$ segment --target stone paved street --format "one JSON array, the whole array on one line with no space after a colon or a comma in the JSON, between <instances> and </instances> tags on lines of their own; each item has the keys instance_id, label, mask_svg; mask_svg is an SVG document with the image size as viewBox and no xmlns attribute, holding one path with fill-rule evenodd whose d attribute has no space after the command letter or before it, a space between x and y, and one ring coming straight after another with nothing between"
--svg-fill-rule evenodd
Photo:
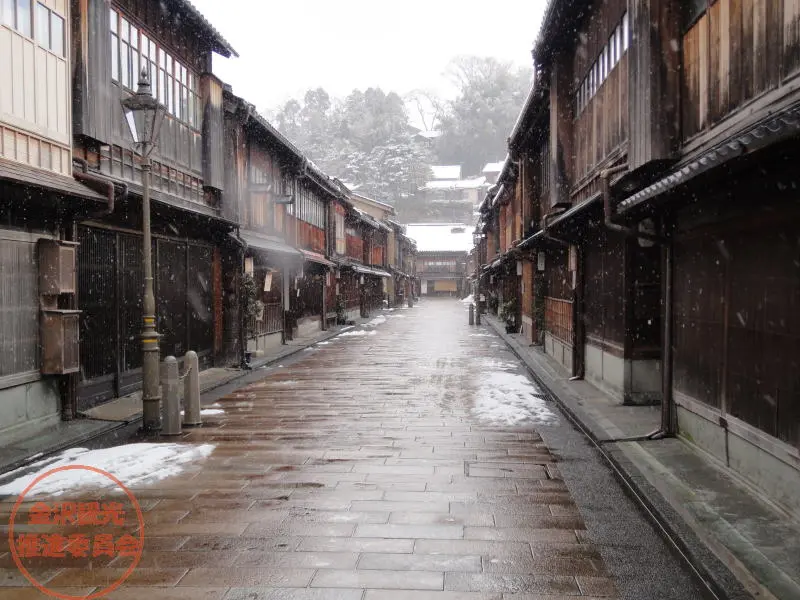
<instances>
[{"instance_id":1,"label":"stone paved street","mask_svg":"<svg viewBox=\"0 0 800 600\"><path fill-rule=\"evenodd\" d=\"M204 426L173 440L205 449L189 461L170 468L163 478L125 481L144 509L145 550L138 566L123 586L107 597L120 599L269 600L438 600L561 600L567 598L696 598L700 596L602 466L585 457L583 442L553 405L546 401L499 339L487 329L468 326L464 304L449 300L425 300L413 309L386 310L369 325L320 344L212 405ZM132 560L119 556L112 561L95 559L91 569L66 559L31 558L30 569L50 590L79 597L118 580ZM0 548L0 600L45 597L25 581L12 562L6 538ZM86 499L103 494L80 488L68 495ZM0 506L5 522L16 497L10 495ZM618 541L630 522L639 527L632 539ZM668 571L669 590L659 585L657 572Z\"/></svg>"}]
</instances>

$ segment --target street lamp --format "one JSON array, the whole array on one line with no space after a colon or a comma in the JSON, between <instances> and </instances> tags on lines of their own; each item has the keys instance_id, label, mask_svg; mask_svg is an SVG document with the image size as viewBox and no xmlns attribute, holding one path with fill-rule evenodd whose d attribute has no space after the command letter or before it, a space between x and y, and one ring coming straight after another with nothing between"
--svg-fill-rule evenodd
<instances>
[{"instance_id":1,"label":"street lamp","mask_svg":"<svg viewBox=\"0 0 800 600\"><path fill-rule=\"evenodd\" d=\"M156 312L153 282L151 246L150 196L149 192L151 169L150 155L155 147L167 109L152 96L148 69L145 65L141 71L137 93L121 101L126 122L129 128L136 149L141 156L142 185L143 246L144 280L143 323L141 336L143 356L142 372L143 376L142 398L143 402L143 430L152 432L160 429L161 425L159 373L160 352L159 347L159 335L156 330Z\"/></svg>"}]
</instances>

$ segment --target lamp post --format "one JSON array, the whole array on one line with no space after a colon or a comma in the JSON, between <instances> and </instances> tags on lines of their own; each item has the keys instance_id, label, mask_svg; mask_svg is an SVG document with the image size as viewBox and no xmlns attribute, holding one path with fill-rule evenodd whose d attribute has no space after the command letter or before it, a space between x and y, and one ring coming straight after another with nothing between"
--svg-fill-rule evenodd
<instances>
[{"instance_id":1,"label":"lamp post","mask_svg":"<svg viewBox=\"0 0 800 600\"><path fill-rule=\"evenodd\" d=\"M156 330L156 311L153 284L151 249L150 185L151 166L150 156L157 142L166 111L153 95L151 90L149 73L146 65L141 71L137 93L122 100L124 115L134 143L134 147L141 156L142 182L143 252L144 272L143 324L141 336L143 359L142 367L143 383L142 397L143 403L143 430L149 432L159 431L161 424L159 370L160 355L159 346L159 335Z\"/></svg>"}]
</instances>

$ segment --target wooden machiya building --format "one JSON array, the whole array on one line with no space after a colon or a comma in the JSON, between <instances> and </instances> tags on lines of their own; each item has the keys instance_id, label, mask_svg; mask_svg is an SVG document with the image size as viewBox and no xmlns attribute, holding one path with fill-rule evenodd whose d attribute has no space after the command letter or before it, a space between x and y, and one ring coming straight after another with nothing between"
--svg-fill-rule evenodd
<instances>
[{"instance_id":1,"label":"wooden machiya building","mask_svg":"<svg viewBox=\"0 0 800 600\"><path fill-rule=\"evenodd\" d=\"M416 243L406 235L406 227L388 219L387 224L393 229L389 241L389 268L393 277L389 293L389 307L403 306L405 304L412 305L415 288L415 269Z\"/></svg>"},{"instance_id":2,"label":"wooden machiya building","mask_svg":"<svg viewBox=\"0 0 800 600\"><path fill-rule=\"evenodd\" d=\"M534 52L536 82L511 135L508 148L515 169L500 178L514 187L525 232L514 246L532 265L522 276L523 314L529 310L532 326L525 334L577 376L582 376L626 404L661 402L661 431L683 435L740 473L789 510L800 510L800 285L800 200L794 175L798 151L800 100L795 83L800 72L797 26L800 3L768 0L636 0L593 3L580 0L551 1ZM490 238L498 226L489 204L503 199L491 197L484 204L480 229L487 264L492 258Z\"/></svg>"},{"instance_id":3,"label":"wooden machiya building","mask_svg":"<svg viewBox=\"0 0 800 600\"><path fill-rule=\"evenodd\" d=\"M456 223L451 224L426 223L407 225L407 236L415 241L416 246L415 265L417 276L416 280L417 288L414 293L418 296L441 296L464 297L469 293L467 282L467 255L473 244L472 230L465 225Z\"/></svg>"},{"instance_id":4,"label":"wooden machiya building","mask_svg":"<svg viewBox=\"0 0 800 600\"><path fill-rule=\"evenodd\" d=\"M112 197L106 186L73 177L72 151L70 23L72 6L66 0L20 1L0 3L0 439L12 446L33 440L38 433L73 415L71 384L80 368L78 341L80 315L77 309L76 250L73 223L79 215L103 211Z\"/></svg>"},{"instance_id":5,"label":"wooden machiya building","mask_svg":"<svg viewBox=\"0 0 800 600\"><path fill-rule=\"evenodd\" d=\"M235 260L237 249L227 235L236 227L222 216L225 175L224 167L222 83L211 73L212 53L231 57L235 52L189 2L158 2L154 0L81 0L72 3L70 52L74 60L71 72L73 153L81 172L79 176L109 190L109 209L76 219L78 305L81 309L80 348L81 360L76 409L82 410L110 398L132 392L141 385L141 354L139 338L142 314L141 161L134 151L120 101L136 91L140 71L145 66L151 75L153 94L168 111L152 161L151 191L154 271L158 329L162 356L182 357L189 349L197 351L203 367L235 361L224 344L226 307L222 271Z\"/></svg>"},{"instance_id":6,"label":"wooden machiya building","mask_svg":"<svg viewBox=\"0 0 800 600\"><path fill-rule=\"evenodd\" d=\"M383 307L386 293L386 282L392 275L386 270L387 250L387 230L390 228L356 206L357 199L349 192L346 200L339 201L335 208L335 221L333 225L335 243L334 254L330 255L336 264L335 277L335 304L339 322L369 317L370 313Z\"/></svg>"},{"instance_id":7,"label":"wooden machiya building","mask_svg":"<svg viewBox=\"0 0 800 600\"><path fill-rule=\"evenodd\" d=\"M358 219L362 225L361 229L364 243L363 260L357 271L363 294L364 316L389 305L394 295L394 278L391 272L391 265L393 260L394 230L388 221L390 216L394 215L394 209L389 205L351 191L349 198Z\"/></svg>"}]
</instances>

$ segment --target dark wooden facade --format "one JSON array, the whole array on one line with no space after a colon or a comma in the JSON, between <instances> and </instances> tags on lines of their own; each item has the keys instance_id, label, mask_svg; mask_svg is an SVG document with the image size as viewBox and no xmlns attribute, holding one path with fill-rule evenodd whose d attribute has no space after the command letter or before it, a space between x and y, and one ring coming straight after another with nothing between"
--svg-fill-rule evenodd
<instances>
[{"instance_id":1,"label":"dark wooden facade","mask_svg":"<svg viewBox=\"0 0 800 600\"><path fill-rule=\"evenodd\" d=\"M233 252L227 237L233 226L222 219L222 192L225 186L223 93L222 82L209 73L212 51L230 55L231 49L189 4L181 2L168 5L150 0L75 0L72 4L73 155L82 161L82 169L94 176L117 182L116 190L127 189L127 194L119 197L113 213L97 217L79 227L78 277L80 290L77 301L82 311L81 369L78 406L84 408L117 395L128 393L140 385L140 352L137 334L141 327L142 267L140 200L142 177L140 156L135 153L120 101L136 91L142 67L148 67L153 94L168 111L152 159L151 184L154 276L161 354L181 357L190 349L198 352L203 367L232 360L225 346L226 329L237 325L227 314L236 304L224 301L223 267L230 264Z\"/></svg>"},{"instance_id":2,"label":"dark wooden facade","mask_svg":"<svg viewBox=\"0 0 800 600\"><path fill-rule=\"evenodd\" d=\"M794 0L637 0L598 2L554 1L533 52L537 80L509 140L510 157L518 168L505 170L498 179L504 191L512 189L520 204L493 189L483 204L478 232L484 235L477 249L485 272L505 256L516 235L508 230L515 213L522 214L525 232L515 251L523 257L523 305L532 304L533 323L545 328L545 352L562 352L570 345L572 375L583 376L624 402L663 401L661 426L666 433L679 431L750 479L777 501L797 511L797 457L800 446L797 318L800 286L798 226L800 199L793 176L799 152L794 126L800 113L796 79L800 65L800 4Z\"/></svg>"}]
</instances>

